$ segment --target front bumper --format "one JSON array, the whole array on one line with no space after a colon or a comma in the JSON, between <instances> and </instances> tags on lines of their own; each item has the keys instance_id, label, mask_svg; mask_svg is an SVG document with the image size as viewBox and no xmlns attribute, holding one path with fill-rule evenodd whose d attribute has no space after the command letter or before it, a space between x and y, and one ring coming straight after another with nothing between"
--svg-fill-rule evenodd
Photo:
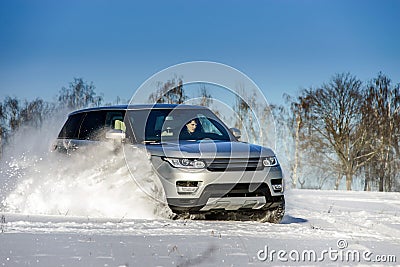
<instances>
[{"instance_id":1,"label":"front bumper","mask_svg":"<svg viewBox=\"0 0 400 267\"><path fill-rule=\"evenodd\" d=\"M283 201L283 194L276 196L271 196L269 189L266 183L261 184L211 184L206 187L198 198L166 198L171 209L176 213L183 213L187 212L191 213L195 213L213 210L230 210L232 211L242 209L270 209L279 206ZM258 186L256 190L250 192L249 188L253 188Z\"/></svg>"},{"instance_id":2,"label":"front bumper","mask_svg":"<svg viewBox=\"0 0 400 267\"><path fill-rule=\"evenodd\" d=\"M155 171L160 179L165 191L168 203L172 210L177 213L186 212L201 212L221 209L226 210L251 209L268 209L277 206L282 202L283 196L283 185L282 172L280 166L271 167L253 171L235 171L213 172L206 169L198 170L187 170L174 168L160 158L153 156L151 160ZM188 192L183 192L181 188L177 187L177 182L192 181L197 182L197 188Z\"/></svg>"}]
</instances>

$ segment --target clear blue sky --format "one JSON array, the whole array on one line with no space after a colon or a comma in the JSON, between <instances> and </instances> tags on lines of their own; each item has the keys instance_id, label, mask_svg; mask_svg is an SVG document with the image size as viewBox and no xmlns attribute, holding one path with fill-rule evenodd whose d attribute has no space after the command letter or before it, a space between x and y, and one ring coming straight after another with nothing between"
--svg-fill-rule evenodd
<instances>
[{"instance_id":1,"label":"clear blue sky","mask_svg":"<svg viewBox=\"0 0 400 267\"><path fill-rule=\"evenodd\" d=\"M195 1L143 1L139 2L116 0L56 0L0 0L0 101L7 95L30 99L38 97L51 101L63 86L67 86L76 77L82 77L88 82L93 81L99 93L103 93L106 101L114 101L117 95L128 100L136 88L151 75L174 64L196 60L206 60L220 62L236 68L248 75L261 87L270 103L281 103L283 93L294 95L303 87L316 86L327 81L336 73L349 72L363 80L374 78L380 70L394 80L400 83L400 1L394 0L337 0L303 1L299 0L253 1L215 0Z\"/></svg>"}]
</instances>

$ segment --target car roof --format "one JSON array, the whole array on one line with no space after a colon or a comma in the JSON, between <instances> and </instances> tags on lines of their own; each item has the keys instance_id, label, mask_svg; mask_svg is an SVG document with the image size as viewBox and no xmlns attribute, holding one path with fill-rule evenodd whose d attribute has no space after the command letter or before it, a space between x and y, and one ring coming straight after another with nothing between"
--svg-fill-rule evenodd
<instances>
[{"instance_id":1,"label":"car roof","mask_svg":"<svg viewBox=\"0 0 400 267\"><path fill-rule=\"evenodd\" d=\"M176 104L136 104L134 105L122 105L104 106L89 108L88 108L77 110L69 114L70 115L76 114L78 113L95 111L106 110L138 110L159 109L209 109L203 106L192 105Z\"/></svg>"}]
</instances>

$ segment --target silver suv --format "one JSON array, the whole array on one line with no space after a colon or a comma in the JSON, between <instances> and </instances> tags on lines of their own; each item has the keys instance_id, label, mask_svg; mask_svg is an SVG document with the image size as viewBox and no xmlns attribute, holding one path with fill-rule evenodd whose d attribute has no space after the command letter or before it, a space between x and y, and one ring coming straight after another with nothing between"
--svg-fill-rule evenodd
<instances>
[{"instance_id":1,"label":"silver suv","mask_svg":"<svg viewBox=\"0 0 400 267\"><path fill-rule=\"evenodd\" d=\"M279 223L283 217L285 205L283 180L281 168L275 155L271 149L239 141L240 131L234 128L230 129L209 109L201 106L161 104L154 105L130 105L103 107L79 110L70 114L59 134L53 149L68 153L89 144L100 144L110 142L125 146L142 147L146 149L155 172L163 185L169 207L179 217L187 217L193 215L199 215L209 219L221 219L252 220L266 222Z\"/></svg>"}]
</instances>

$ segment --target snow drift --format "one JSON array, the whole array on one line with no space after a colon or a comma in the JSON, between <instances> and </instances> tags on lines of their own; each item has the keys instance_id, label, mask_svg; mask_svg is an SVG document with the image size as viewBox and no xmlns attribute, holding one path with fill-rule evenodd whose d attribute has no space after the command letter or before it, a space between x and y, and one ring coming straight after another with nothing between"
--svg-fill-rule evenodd
<instances>
[{"instance_id":1,"label":"snow drift","mask_svg":"<svg viewBox=\"0 0 400 267\"><path fill-rule=\"evenodd\" d=\"M1 163L0 182L1 210L14 213L95 217L148 219L159 218L168 218L172 213L167 206L162 186L154 172L144 150L129 148L129 164L127 164L125 154L122 149L116 151L109 147L93 147L67 155L56 152L50 152L51 144L58 134L59 127L53 127L53 130L39 129L23 129L17 134L5 152Z\"/></svg>"}]
</instances>

